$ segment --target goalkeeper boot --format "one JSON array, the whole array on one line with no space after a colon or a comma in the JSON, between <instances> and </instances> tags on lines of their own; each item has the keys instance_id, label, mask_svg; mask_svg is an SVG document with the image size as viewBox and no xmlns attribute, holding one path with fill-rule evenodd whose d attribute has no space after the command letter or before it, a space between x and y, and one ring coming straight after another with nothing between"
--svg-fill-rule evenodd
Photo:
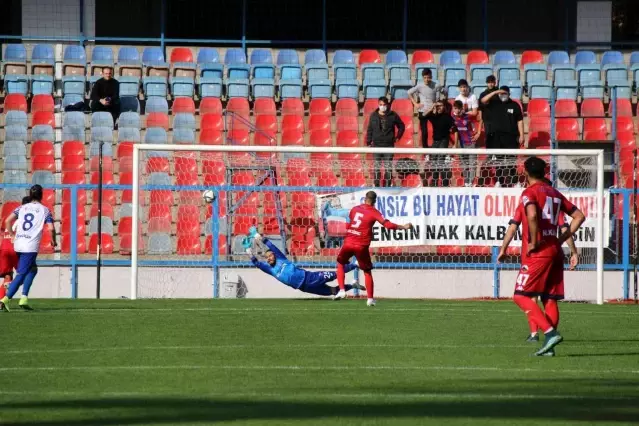
<instances>
[{"instance_id":1,"label":"goalkeeper boot","mask_svg":"<svg viewBox=\"0 0 639 426\"><path fill-rule=\"evenodd\" d=\"M25 310L33 310L33 309L28 303L28 297L26 296L22 296L19 302L20 309L21 308Z\"/></svg>"},{"instance_id":2,"label":"goalkeeper boot","mask_svg":"<svg viewBox=\"0 0 639 426\"><path fill-rule=\"evenodd\" d=\"M367 306L369 307L373 307L377 304L376 303L375 299L371 298L370 298L368 299L367 300Z\"/></svg>"},{"instance_id":3,"label":"goalkeeper boot","mask_svg":"<svg viewBox=\"0 0 639 426\"><path fill-rule=\"evenodd\" d=\"M539 342L539 338L538 334L532 335L533 334L529 335L528 336L526 340L527 343L535 343Z\"/></svg>"},{"instance_id":4,"label":"goalkeeper boot","mask_svg":"<svg viewBox=\"0 0 639 426\"><path fill-rule=\"evenodd\" d=\"M0 311L4 311L8 312L10 311L9 306L9 298L6 296L1 299L0 300Z\"/></svg>"},{"instance_id":5,"label":"goalkeeper boot","mask_svg":"<svg viewBox=\"0 0 639 426\"><path fill-rule=\"evenodd\" d=\"M544 346L534 354L537 356L542 356L554 349L554 347L561 343L563 340L563 338L555 329L550 332L545 334L545 339Z\"/></svg>"},{"instance_id":6,"label":"goalkeeper boot","mask_svg":"<svg viewBox=\"0 0 639 426\"><path fill-rule=\"evenodd\" d=\"M336 300L345 299L347 295L346 294L345 290L339 290L337 294L336 293L332 300Z\"/></svg>"}]
</instances>

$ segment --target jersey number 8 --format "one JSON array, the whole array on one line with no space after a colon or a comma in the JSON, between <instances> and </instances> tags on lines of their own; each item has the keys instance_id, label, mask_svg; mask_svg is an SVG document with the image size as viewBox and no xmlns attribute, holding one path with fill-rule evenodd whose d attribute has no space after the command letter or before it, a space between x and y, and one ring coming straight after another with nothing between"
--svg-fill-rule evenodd
<instances>
[{"instance_id":1,"label":"jersey number 8","mask_svg":"<svg viewBox=\"0 0 639 426\"><path fill-rule=\"evenodd\" d=\"M34 226L33 221L35 216L31 213L28 213L24 216L22 228L23 231L27 231L31 229Z\"/></svg>"}]
</instances>

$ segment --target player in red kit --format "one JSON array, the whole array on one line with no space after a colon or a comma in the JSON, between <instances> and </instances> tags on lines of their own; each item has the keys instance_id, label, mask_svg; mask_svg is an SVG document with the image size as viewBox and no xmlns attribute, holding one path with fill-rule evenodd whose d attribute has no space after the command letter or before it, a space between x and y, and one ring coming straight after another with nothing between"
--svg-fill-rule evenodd
<instances>
[{"instance_id":1,"label":"player in red kit","mask_svg":"<svg viewBox=\"0 0 639 426\"><path fill-rule=\"evenodd\" d=\"M563 299L564 295L562 244L577 231L585 219L583 213L544 179L546 164L541 158L529 157L524 164L528 187L523 191L520 202L525 211L525 219L522 223L522 252L521 267L516 282L513 300L526 314L530 323L534 323L544 332L545 338L544 346L534 355L543 356L552 352L554 347L564 339L556 329L559 316L557 301ZM562 213L572 217L571 225L558 236L557 230ZM534 300L539 296L544 302L546 315Z\"/></svg>"},{"instance_id":2,"label":"player in red kit","mask_svg":"<svg viewBox=\"0 0 639 426\"><path fill-rule=\"evenodd\" d=\"M374 207L377 200L377 194L373 191L366 192L364 203L351 209L349 216L350 221L344 242L337 259L337 278L340 291L336 294L335 299L341 299L346 297L345 286L345 274L344 265L350 264L350 259L355 255L359 268L364 274L368 300L366 305L375 306L374 293L374 286L372 274L373 264L370 256L369 247L372 240L374 224L378 222L388 229L411 229L413 224L399 225L391 222L384 218L380 212Z\"/></svg>"}]
</instances>

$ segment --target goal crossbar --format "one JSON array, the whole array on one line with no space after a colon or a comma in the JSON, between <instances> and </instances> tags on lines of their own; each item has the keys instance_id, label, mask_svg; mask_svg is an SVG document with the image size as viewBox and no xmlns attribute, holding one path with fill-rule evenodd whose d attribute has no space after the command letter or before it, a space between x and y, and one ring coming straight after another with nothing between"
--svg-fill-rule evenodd
<instances>
[{"instance_id":1,"label":"goal crossbar","mask_svg":"<svg viewBox=\"0 0 639 426\"><path fill-rule=\"evenodd\" d=\"M290 153L379 154L438 155L486 155L535 156L555 156L576 157L585 156L596 158L596 192L598 201L597 206L597 226L600 230L604 229L604 151L595 149L502 149L452 148L400 148L338 147L263 146L209 145L152 144L134 144L133 149L133 165L140 165L140 152L148 151L201 152ZM132 224L132 241L131 254L132 258L131 283L131 296L135 299L137 292L138 260L139 210L139 202L134 202L132 208L133 219ZM596 232L596 267L597 295L596 300L598 304L603 304L603 276L604 246L603 232ZM133 167L132 186L132 199L138 201L140 192L140 167Z\"/></svg>"}]
</instances>

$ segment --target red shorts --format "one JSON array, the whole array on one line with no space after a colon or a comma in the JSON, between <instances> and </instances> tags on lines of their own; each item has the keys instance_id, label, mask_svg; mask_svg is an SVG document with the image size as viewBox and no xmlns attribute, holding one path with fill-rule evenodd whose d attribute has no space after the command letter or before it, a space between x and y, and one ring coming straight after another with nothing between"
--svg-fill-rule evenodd
<instances>
[{"instance_id":1,"label":"red shorts","mask_svg":"<svg viewBox=\"0 0 639 426\"><path fill-rule=\"evenodd\" d=\"M350 260L354 255L357 260L359 269L366 271L372 270L373 266L368 246L358 246L345 244L341 249L337 257L337 262L344 265L350 263Z\"/></svg>"},{"instance_id":2,"label":"red shorts","mask_svg":"<svg viewBox=\"0 0 639 426\"><path fill-rule=\"evenodd\" d=\"M7 238L3 238L0 247L0 276L10 275L13 276L14 269L17 267L18 261L18 257L14 249L12 241Z\"/></svg>"},{"instance_id":3,"label":"red shorts","mask_svg":"<svg viewBox=\"0 0 639 426\"><path fill-rule=\"evenodd\" d=\"M559 300L564 298L564 261L563 254L553 257L531 257L522 260L521 268L516 280L515 291L515 295L523 295L533 297L539 296L543 298Z\"/></svg>"}]
</instances>

